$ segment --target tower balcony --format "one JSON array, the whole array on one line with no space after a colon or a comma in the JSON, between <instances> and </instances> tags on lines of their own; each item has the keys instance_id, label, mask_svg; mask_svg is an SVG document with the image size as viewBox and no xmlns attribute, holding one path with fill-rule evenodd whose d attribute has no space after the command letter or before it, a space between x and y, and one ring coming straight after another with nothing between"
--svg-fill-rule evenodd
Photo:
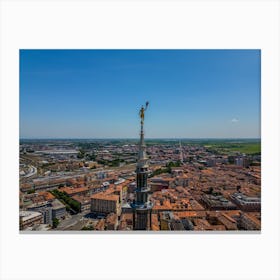
<instances>
[{"instance_id":1,"label":"tower balcony","mask_svg":"<svg viewBox=\"0 0 280 280\"><path fill-rule=\"evenodd\" d=\"M136 194L138 192L147 193L151 191L151 190L150 186L145 186L147 187L141 187L143 188L138 187L140 188L137 187L136 190Z\"/></svg>"},{"instance_id":2,"label":"tower balcony","mask_svg":"<svg viewBox=\"0 0 280 280\"><path fill-rule=\"evenodd\" d=\"M139 211L144 211L151 210L153 207L153 203L149 201L148 201L144 203L139 203L135 202L130 204L131 208L136 210Z\"/></svg>"}]
</instances>

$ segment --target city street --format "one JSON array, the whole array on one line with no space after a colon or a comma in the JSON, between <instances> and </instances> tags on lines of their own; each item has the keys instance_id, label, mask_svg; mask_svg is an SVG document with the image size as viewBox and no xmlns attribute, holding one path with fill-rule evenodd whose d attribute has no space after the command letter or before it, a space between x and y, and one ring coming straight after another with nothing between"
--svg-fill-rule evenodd
<instances>
[{"instance_id":1,"label":"city street","mask_svg":"<svg viewBox=\"0 0 280 280\"><path fill-rule=\"evenodd\" d=\"M64 219L66 220L61 220L56 230L68 230L66 229L75 225L80 221L84 219L83 218L87 213L88 215L89 211L84 211L84 212L76 214L77 215L73 215L69 218Z\"/></svg>"}]
</instances>

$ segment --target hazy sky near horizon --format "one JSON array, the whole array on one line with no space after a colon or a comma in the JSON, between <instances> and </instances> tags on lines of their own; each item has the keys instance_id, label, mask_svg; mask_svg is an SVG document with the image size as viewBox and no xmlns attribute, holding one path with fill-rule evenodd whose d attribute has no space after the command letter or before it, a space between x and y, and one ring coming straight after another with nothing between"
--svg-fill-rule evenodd
<instances>
[{"instance_id":1,"label":"hazy sky near horizon","mask_svg":"<svg viewBox=\"0 0 280 280\"><path fill-rule=\"evenodd\" d=\"M149 100L150 104L145 116L145 137L151 138L260 138L260 87L261 55L260 50L20 50L20 138L138 138L140 122L138 113L141 105Z\"/></svg>"}]
</instances>

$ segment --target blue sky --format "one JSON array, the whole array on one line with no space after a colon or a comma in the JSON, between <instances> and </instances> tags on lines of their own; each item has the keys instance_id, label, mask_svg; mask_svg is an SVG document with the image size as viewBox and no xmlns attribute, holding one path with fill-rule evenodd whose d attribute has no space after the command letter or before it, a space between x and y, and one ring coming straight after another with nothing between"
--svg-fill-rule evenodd
<instances>
[{"instance_id":1,"label":"blue sky","mask_svg":"<svg viewBox=\"0 0 280 280\"><path fill-rule=\"evenodd\" d=\"M145 119L145 135L149 138L260 138L260 50L255 50L20 50L20 138L137 138L139 134L139 121L138 112L141 106L148 100L150 104Z\"/></svg>"}]
</instances>

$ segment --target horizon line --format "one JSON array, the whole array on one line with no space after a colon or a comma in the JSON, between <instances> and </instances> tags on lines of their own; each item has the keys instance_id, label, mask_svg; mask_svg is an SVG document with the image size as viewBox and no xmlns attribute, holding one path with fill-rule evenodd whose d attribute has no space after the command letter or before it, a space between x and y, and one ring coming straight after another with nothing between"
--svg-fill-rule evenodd
<instances>
[{"instance_id":1,"label":"horizon line","mask_svg":"<svg viewBox=\"0 0 280 280\"><path fill-rule=\"evenodd\" d=\"M137 137L103 137L105 138L99 137L94 137L96 138L90 137L41 137L22 137L18 139L21 140L69 140L111 140L120 139L129 140L140 139ZM150 138L145 138L146 140L155 139L169 139L167 140L176 139L187 139L185 140L208 139L234 140L247 139L256 139L261 140L261 137L240 137L236 138L228 137L148 137Z\"/></svg>"}]
</instances>

